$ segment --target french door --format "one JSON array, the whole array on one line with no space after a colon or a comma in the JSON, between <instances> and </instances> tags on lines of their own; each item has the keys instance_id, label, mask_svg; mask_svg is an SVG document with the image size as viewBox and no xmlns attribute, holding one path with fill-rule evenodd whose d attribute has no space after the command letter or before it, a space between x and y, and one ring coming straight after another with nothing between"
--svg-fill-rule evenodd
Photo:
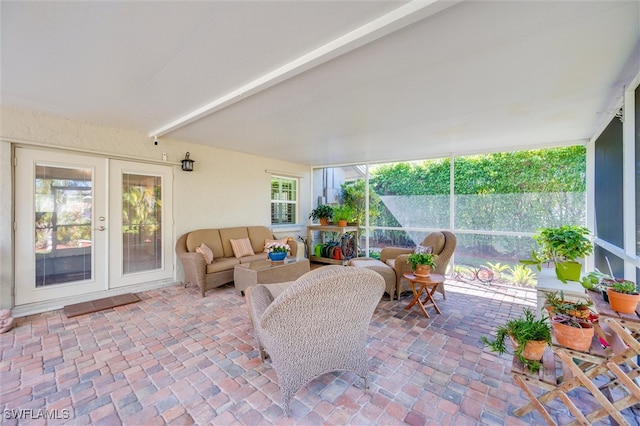
<instances>
[{"instance_id":1,"label":"french door","mask_svg":"<svg viewBox=\"0 0 640 426\"><path fill-rule=\"evenodd\" d=\"M172 171L171 167L141 164L81 155L16 147L16 178L15 303L20 305L76 296L149 281L172 278Z\"/></svg>"},{"instance_id":2,"label":"french door","mask_svg":"<svg viewBox=\"0 0 640 426\"><path fill-rule=\"evenodd\" d=\"M170 279L173 275L172 258L173 254L172 229L172 167L164 166L110 160L110 194L109 198L111 223L110 230L109 264L110 268L109 280L111 288L151 281Z\"/></svg>"}]
</instances>

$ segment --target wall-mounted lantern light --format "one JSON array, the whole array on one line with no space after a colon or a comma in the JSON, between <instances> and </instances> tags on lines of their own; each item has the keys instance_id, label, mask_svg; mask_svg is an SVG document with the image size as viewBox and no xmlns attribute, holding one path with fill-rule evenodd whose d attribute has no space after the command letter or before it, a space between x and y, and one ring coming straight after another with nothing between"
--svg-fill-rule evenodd
<instances>
[{"instance_id":1,"label":"wall-mounted lantern light","mask_svg":"<svg viewBox=\"0 0 640 426\"><path fill-rule=\"evenodd\" d=\"M185 157L182 161L182 170L185 171L193 171L193 165L195 161L190 159L190 153L186 151Z\"/></svg>"}]
</instances>

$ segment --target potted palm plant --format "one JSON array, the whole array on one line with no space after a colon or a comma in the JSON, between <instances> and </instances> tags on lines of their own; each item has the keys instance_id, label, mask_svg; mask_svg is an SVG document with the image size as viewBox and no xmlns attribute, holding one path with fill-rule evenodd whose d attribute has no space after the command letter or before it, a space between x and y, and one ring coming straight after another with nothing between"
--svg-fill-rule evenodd
<instances>
[{"instance_id":1,"label":"potted palm plant","mask_svg":"<svg viewBox=\"0 0 640 426\"><path fill-rule=\"evenodd\" d=\"M618 312L631 314L635 312L639 301L640 301L640 293L638 293L637 287L634 282L627 280L622 280L620 281L616 280L611 286L607 288L607 292L611 309Z\"/></svg>"},{"instance_id":2,"label":"potted palm plant","mask_svg":"<svg viewBox=\"0 0 640 426\"><path fill-rule=\"evenodd\" d=\"M524 309L524 316L516 319L512 319L496 329L496 338L492 341L484 335L480 340L492 350L500 354L507 352L507 348L505 342L508 336L511 340L514 348L514 353L520 360L526 366L532 371L538 371L540 367L540 362L546 347L551 345L551 328L546 317L540 319L536 319L532 311L528 309Z\"/></svg>"},{"instance_id":3,"label":"potted palm plant","mask_svg":"<svg viewBox=\"0 0 640 426\"><path fill-rule=\"evenodd\" d=\"M520 260L525 264L536 265L539 271L541 270L541 263L552 261L555 263L556 276L563 282L569 281L579 281L582 265L577 261L585 257L593 252L593 244L589 238L590 232L586 227L573 225L564 225L556 228L540 228L534 238L541 247L537 253L534 249L530 260Z\"/></svg>"},{"instance_id":4,"label":"potted palm plant","mask_svg":"<svg viewBox=\"0 0 640 426\"><path fill-rule=\"evenodd\" d=\"M421 252L419 253L412 253L408 255L407 259L407 263L410 263L415 276L420 277L428 277L430 274L432 269L436 267L436 263L437 255L429 252Z\"/></svg>"},{"instance_id":5,"label":"potted palm plant","mask_svg":"<svg viewBox=\"0 0 640 426\"><path fill-rule=\"evenodd\" d=\"M333 216L333 208L328 205L321 204L310 212L309 218L313 220L320 220L320 225L327 226L328 222Z\"/></svg>"}]
</instances>

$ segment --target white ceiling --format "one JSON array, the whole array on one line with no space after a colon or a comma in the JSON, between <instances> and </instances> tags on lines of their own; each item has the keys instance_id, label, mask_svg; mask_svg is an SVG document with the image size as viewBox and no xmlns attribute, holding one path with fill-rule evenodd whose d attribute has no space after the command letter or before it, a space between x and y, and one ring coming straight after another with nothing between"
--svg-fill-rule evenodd
<instances>
[{"instance_id":1,"label":"white ceiling","mask_svg":"<svg viewBox=\"0 0 640 426\"><path fill-rule=\"evenodd\" d=\"M439 156L451 153L486 151L588 140L611 116L611 112L621 101L624 86L640 71L640 3L636 1L339 1L282 1L34 2L1 0L1 104L96 124L135 130L151 135L207 104L219 104L212 113L166 134L171 138L312 165L325 165Z\"/></svg>"}]
</instances>

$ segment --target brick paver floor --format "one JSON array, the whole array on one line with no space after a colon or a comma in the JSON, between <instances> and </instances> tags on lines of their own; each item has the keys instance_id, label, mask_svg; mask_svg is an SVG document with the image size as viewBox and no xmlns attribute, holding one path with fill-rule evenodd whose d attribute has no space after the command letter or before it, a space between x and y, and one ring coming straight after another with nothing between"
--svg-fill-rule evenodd
<instances>
[{"instance_id":1,"label":"brick paver floor","mask_svg":"<svg viewBox=\"0 0 640 426\"><path fill-rule=\"evenodd\" d=\"M390 425L516 425L545 424L537 412L518 419L511 413L527 401L509 375L510 357L498 356L485 350L478 339L508 318L520 315L524 306L535 306L535 292L447 281L447 300L435 296L443 313L427 320L418 309L404 310L411 297L407 294L399 301L382 300L374 314L369 333L370 389L364 390L362 381L352 373L331 373L310 382L297 393L291 405L292 415L285 420L280 407L281 397L275 372L268 363L263 364L256 349L244 301L231 286L214 289L202 298L194 285L185 289L180 285L139 293L142 302L68 319L61 310L16 319L17 327L0 336L0 403L3 424L166 424L313 425L319 424ZM561 425L571 419L566 408L559 402L552 406L552 413ZM631 424L638 424L637 412L626 410L625 415Z\"/></svg>"}]
</instances>

